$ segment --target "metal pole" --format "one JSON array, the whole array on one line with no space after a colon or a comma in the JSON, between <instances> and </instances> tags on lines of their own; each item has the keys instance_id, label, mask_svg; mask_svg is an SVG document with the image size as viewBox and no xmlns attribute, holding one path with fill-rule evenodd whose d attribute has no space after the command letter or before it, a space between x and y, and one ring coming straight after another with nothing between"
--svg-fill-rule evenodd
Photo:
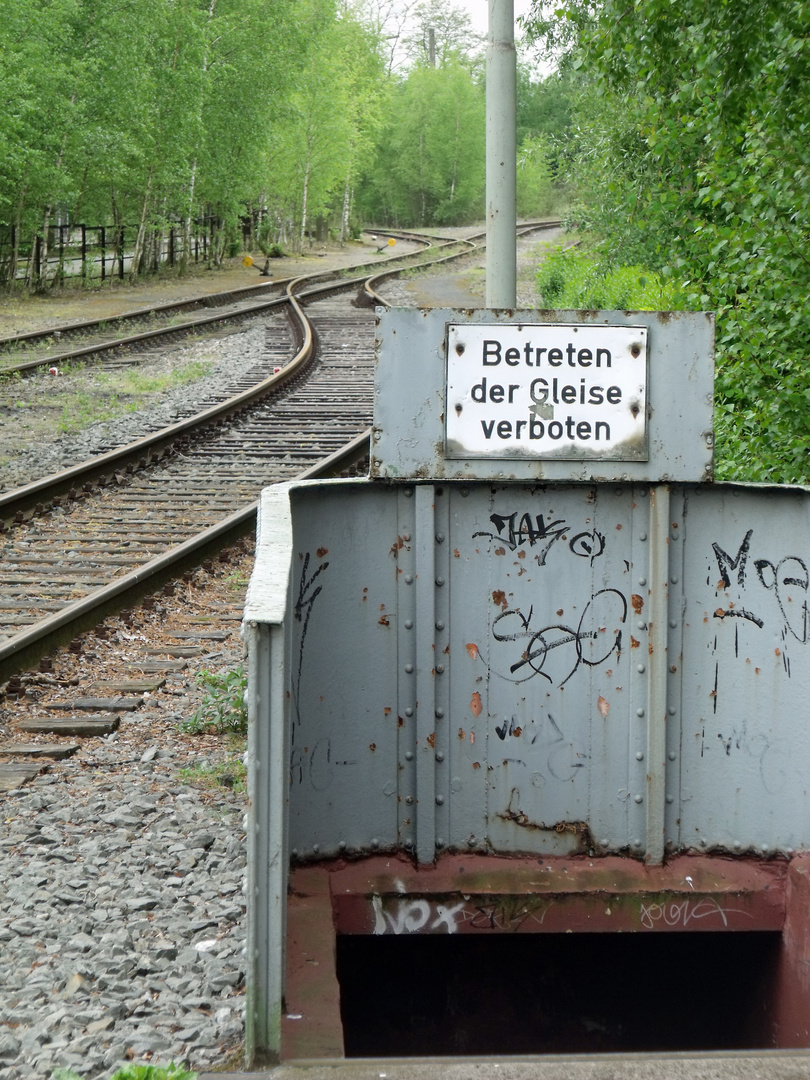
<instances>
[{"instance_id":1,"label":"metal pole","mask_svg":"<svg viewBox=\"0 0 810 1080\"><path fill-rule=\"evenodd\" d=\"M486 307L491 308L515 308L516 302L516 55L514 40L514 0L489 0L489 28L486 63L486 214L487 236L486 279Z\"/></svg>"}]
</instances>

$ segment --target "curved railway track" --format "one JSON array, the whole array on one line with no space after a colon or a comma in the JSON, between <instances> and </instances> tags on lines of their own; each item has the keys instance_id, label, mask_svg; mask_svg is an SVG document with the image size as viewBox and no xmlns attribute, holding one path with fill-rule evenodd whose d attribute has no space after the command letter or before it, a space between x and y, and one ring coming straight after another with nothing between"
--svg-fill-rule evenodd
<instances>
[{"instance_id":1,"label":"curved railway track","mask_svg":"<svg viewBox=\"0 0 810 1080\"><path fill-rule=\"evenodd\" d=\"M286 282L286 297L268 304L267 352L276 357L290 334L285 310L292 312L296 327L293 358L276 374L266 374L274 360L258 357L244 381L257 381L190 417L89 462L0 496L3 539L0 549L0 683L111 613L134 602L253 528L256 502L262 486L293 477L337 475L366 456L372 405L374 304L387 302L377 291L381 280L405 268L388 266L373 278L317 275ZM355 294L361 286L365 300L352 306L334 294ZM441 259L468 253L468 246ZM556 221L531 228L553 228Z\"/></svg>"}]
</instances>

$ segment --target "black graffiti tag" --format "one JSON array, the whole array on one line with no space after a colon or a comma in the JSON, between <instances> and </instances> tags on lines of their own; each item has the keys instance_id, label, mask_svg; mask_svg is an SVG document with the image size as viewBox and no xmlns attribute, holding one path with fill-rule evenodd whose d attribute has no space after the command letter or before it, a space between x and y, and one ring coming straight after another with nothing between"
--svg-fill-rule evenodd
<instances>
[{"instance_id":1,"label":"black graffiti tag","mask_svg":"<svg viewBox=\"0 0 810 1080\"><path fill-rule=\"evenodd\" d=\"M550 682L554 681L544 668L552 650L571 645L574 651L573 664L559 685L563 686L571 678L581 665L598 666L614 653L621 653L622 632L621 627L627 620L627 600L618 590L605 588L594 593L585 608L576 629L561 623L548 625L536 630L532 628L533 607L525 617L518 609L503 611L492 623L492 636L496 642L517 643L521 650L520 656L509 666L509 675L501 676L519 684L538 675ZM598 643L604 634L604 642L601 648L591 649L586 654L585 642Z\"/></svg>"}]
</instances>

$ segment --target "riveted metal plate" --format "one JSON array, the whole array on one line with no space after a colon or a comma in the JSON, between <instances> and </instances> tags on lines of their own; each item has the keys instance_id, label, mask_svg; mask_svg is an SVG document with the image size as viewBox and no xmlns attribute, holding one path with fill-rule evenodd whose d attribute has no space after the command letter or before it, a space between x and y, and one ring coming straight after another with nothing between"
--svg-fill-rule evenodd
<instances>
[{"instance_id":1,"label":"riveted metal plate","mask_svg":"<svg viewBox=\"0 0 810 1080\"><path fill-rule=\"evenodd\" d=\"M713 467L712 415L714 316L690 313L388 309L379 311L372 477L399 478L584 481L699 481L711 479Z\"/></svg>"}]
</instances>

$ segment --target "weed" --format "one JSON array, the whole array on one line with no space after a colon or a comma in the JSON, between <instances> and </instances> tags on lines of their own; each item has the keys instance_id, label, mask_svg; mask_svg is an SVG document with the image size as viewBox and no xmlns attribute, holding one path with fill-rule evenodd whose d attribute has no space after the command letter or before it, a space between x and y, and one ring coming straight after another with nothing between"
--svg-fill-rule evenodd
<instances>
[{"instance_id":1,"label":"weed","mask_svg":"<svg viewBox=\"0 0 810 1080\"><path fill-rule=\"evenodd\" d=\"M208 764L181 769L179 773L182 782L207 790L226 788L242 794L246 789L247 771L243 760L244 748L244 740L233 739L234 752L228 755L225 759L214 764Z\"/></svg>"},{"instance_id":2,"label":"weed","mask_svg":"<svg viewBox=\"0 0 810 1080\"><path fill-rule=\"evenodd\" d=\"M224 583L232 592L243 593L247 587L249 580L249 575L245 572L239 569L234 569L225 576Z\"/></svg>"},{"instance_id":3,"label":"weed","mask_svg":"<svg viewBox=\"0 0 810 1080\"><path fill-rule=\"evenodd\" d=\"M243 664L232 670L219 674L204 670L197 674L196 681L199 686L205 687L206 692L197 710L186 720L179 725L180 730L191 734L214 733L222 734L230 732L243 734L247 733L247 707L244 699L247 686L247 678Z\"/></svg>"},{"instance_id":4,"label":"weed","mask_svg":"<svg viewBox=\"0 0 810 1080\"><path fill-rule=\"evenodd\" d=\"M197 1080L198 1073L172 1063L166 1066L147 1064L140 1064L133 1062L125 1065L118 1069L111 1075L110 1080ZM56 1068L51 1074L51 1080L82 1080L81 1075L69 1068Z\"/></svg>"}]
</instances>

